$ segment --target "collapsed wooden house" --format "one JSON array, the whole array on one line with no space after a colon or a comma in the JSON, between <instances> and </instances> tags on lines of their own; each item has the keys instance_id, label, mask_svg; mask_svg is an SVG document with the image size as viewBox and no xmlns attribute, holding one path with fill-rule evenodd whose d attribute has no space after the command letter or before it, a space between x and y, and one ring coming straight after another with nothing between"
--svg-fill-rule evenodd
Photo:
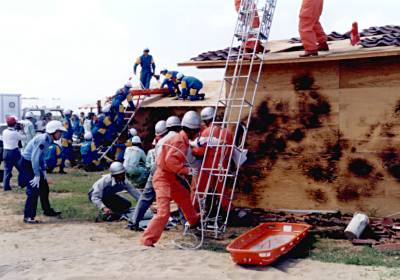
<instances>
[{"instance_id":1,"label":"collapsed wooden house","mask_svg":"<svg viewBox=\"0 0 400 280\"><path fill-rule=\"evenodd\" d=\"M400 48L395 46L367 48L352 47L347 40L330 43L331 51L327 54L312 58L298 58L300 46L281 41L268 43L269 52L263 59L264 63L252 118L252 124L247 140L249 152L248 160L241 170L236 205L271 209L338 209L344 211L364 211L372 215L387 215L400 211L400 91ZM199 110L204 106L215 106L218 100L214 92L203 102L188 102L174 101L167 98L147 102L138 114L139 128L149 132L156 121L175 113L181 115L190 108ZM179 63L179 66L192 66L203 69L223 68L226 62L222 60L191 61ZM232 74L233 66L228 66L228 72Z\"/></svg>"}]
</instances>

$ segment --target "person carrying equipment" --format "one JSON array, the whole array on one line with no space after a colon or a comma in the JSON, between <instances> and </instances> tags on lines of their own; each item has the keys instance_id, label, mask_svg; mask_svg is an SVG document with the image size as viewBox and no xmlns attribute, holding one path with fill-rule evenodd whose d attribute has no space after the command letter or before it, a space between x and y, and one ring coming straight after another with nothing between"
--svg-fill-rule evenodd
<instances>
[{"instance_id":1,"label":"person carrying equipment","mask_svg":"<svg viewBox=\"0 0 400 280\"><path fill-rule=\"evenodd\" d=\"M53 142L50 146L45 155L46 169L47 173L52 173L56 167L60 165L61 161L61 148L57 143Z\"/></svg>"},{"instance_id":2,"label":"person carrying equipment","mask_svg":"<svg viewBox=\"0 0 400 280\"><path fill-rule=\"evenodd\" d=\"M176 79L179 72L177 71L169 71L166 69L164 69L160 71L160 75L164 75L165 77L162 83L160 88L164 88L166 85L169 91L170 97L175 97L177 94L180 95L180 92L178 84L176 83Z\"/></svg>"},{"instance_id":3,"label":"person carrying equipment","mask_svg":"<svg viewBox=\"0 0 400 280\"><path fill-rule=\"evenodd\" d=\"M143 89L149 89L150 87L150 83L151 79L155 72L156 67L152 55L149 54L150 50L146 47L143 51L143 55L138 58L137 59L134 65L134 75L136 75L138 65L142 66L141 67L141 72L140 77L141 85Z\"/></svg>"},{"instance_id":4,"label":"person carrying equipment","mask_svg":"<svg viewBox=\"0 0 400 280\"><path fill-rule=\"evenodd\" d=\"M17 162L21 159L21 154L19 148L20 142L27 138L19 132L16 128L17 124L17 118L13 116L9 116L6 118L7 128L2 132L3 150L4 169L3 180L3 187L4 191L11 191L10 181L12 177L12 171L15 166L20 173L20 169Z\"/></svg>"},{"instance_id":5,"label":"person carrying equipment","mask_svg":"<svg viewBox=\"0 0 400 280\"><path fill-rule=\"evenodd\" d=\"M82 162L84 170L88 172L95 172L104 170L104 167L99 160L99 157L96 145L93 141L93 137L91 133L87 132L84 136L84 142L81 147L80 150L82 158Z\"/></svg>"},{"instance_id":6,"label":"person carrying equipment","mask_svg":"<svg viewBox=\"0 0 400 280\"><path fill-rule=\"evenodd\" d=\"M203 87L203 83L198 79L194 77L189 76L185 76L181 73L178 73L177 78L177 80L180 84L180 89L181 93L180 98L184 100L188 99L191 101L204 100L205 95L204 94L200 94L199 92Z\"/></svg>"},{"instance_id":7,"label":"person carrying equipment","mask_svg":"<svg viewBox=\"0 0 400 280\"><path fill-rule=\"evenodd\" d=\"M205 123L205 128L201 133L200 137L194 143L192 150L193 155L197 158L203 158L203 168L210 169L212 168L217 169L222 159L222 169L227 169L229 154L231 152L231 148L222 149L222 147L209 147L206 156L205 153L209 139L212 144L223 144L232 145L233 141L233 135L226 129L222 129L218 126L212 124L215 112L215 108L211 107L206 107L201 112L201 120ZM215 190L219 193L221 193L224 182L219 180L217 176L211 176L209 171L202 171L198 180L198 192L204 192L207 186L208 180L210 179L210 185L211 190ZM222 208L227 211L229 206L230 195L225 190L225 192L222 198ZM196 190L196 181L194 181L192 185L192 197ZM196 205L198 207L197 202Z\"/></svg>"},{"instance_id":8,"label":"person carrying equipment","mask_svg":"<svg viewBox=\"0 0 400 280\"><path fill-rule=\"evenodd\" d=\"M323 10L323 0L303 0L301 9L300 13L299 30L300 35L303 46L305 50L304 54L300 55L300 57L318 56L318 51L329 51L329 47L327 43L327 36L324 31L322 26L319 21L321 15Z\"/></svg>"},{"instance_id":9,"label":"person carrying equipment","mask_svg":"<svg viewBox=\"0 0 400 280\"><path fill-rule=\"evenodd\" d=\"M143 191L135 208L135 211L133 215L131 220L129 221L128 228L132 230L139 231L143 230L139 226L140 221L142 220L146 212L155 200L156 196L153 186L152 182L154 173L156 169L156 156L155 147L148 152L146 159L146 167L150 172L147 182ZM163 120L158 122L155 126L155 133L156 137L154 143L152 144L157 145L158 141L164 137L168 132L166 125L166 122Z\"/></svg>"},{"instance_id":10,"label":"person carrying equipment","mask_svg":"<svg viewBox=\"0 0 400 280\"><path fill-rule=\"evenodd\" d=\"M137 201L140 197L140 193L126 178L126 172L124 166L119 162L113 162L110 167L110 174L105 175L94 183L88 194L89 201L95 205L101 212L99 216L100 220L111 221L120 219L122 215L128 213L132 205L130 201L118 194L119 192L126 191Z\"/></svg>"},{"instance_id":11,"label":"person carrying equipment","mask_svg":"<svg viewBox=\"0 0 400 280\"><path fill-rule=\"evenodd\" d=\"M132 139L132 146L127 148L125 152L123 164L126 170L129 179L134 182L135 186L143 186L146 182L148 178L149 173L145 166L146 160L146 155L141 146L141 140L139 136L134 136Z\"/></svg>"},{"instance_id":12,"label":"person carrying equipment","mask_svg":"<svg viewBox=\"0 0 400 280\"><path fill-rule=\"evenodd\" d=\"M191 202L189 191L184 188L177 178L177 176L198 176L198 170L185 166L187 153L189 148L189 140L195 139L200 130L200 117L195 111L189 111L184 116L182 120L182 130L177 134L163 143L160 154L157 158L157 167L153 179L153 185L156 193L157 213L150 222L141 239L141 244L147 246L153 246L160 238L170 216L170 201L174 200L182 211L186 219L191 227L197 227L200 220L199 214L195 210Z\"/></svg>"},{"instance_id":13,"label":"person carrying equipment","mask_svg":"<svg viewBox=\"0 0 400 280\"><path fill-rule=\"evenodd\" d=\"M68 160L70 161L71 167L75 166L76 164L73 154L72 141L73 143L73 132L74 134L73 128L71 122L71 118L73 111L69 109L68 109L64 112L65 116L63 124L65 129L63 133L61 143L62 148L61 155L61 162L59 170L60 175L61 174L66 174L65 169L64 171L65 165L65 161Z\"/></svg>"},{"instance_id":14,"label":"person carrying equipment","mask_svg":"<svg viewBox=\"0 0 400 280\"><path fill-rule=\"evenodd\" d=\"M38 199L39 195L44 215L49 216L58 216L62 213L56 211L50 206L49 197L49 187L47 179L45 160L45 154L51 144L61 138L61 134L67 131L60 121L50 121L46 126L45 133L35 136L28 144L22 153L21 159L19 163L20 171L18 181L21 186L26 187L26 191L27 197L24 210L24 222L26 223L35 224L39 222L35 219Z\"/></svg>"}]
</instances>

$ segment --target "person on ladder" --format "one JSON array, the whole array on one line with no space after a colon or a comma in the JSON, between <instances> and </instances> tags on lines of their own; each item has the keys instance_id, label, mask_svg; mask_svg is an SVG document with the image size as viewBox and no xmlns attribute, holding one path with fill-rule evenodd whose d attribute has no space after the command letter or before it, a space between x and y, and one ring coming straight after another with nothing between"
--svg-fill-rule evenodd
<instances>
[{"instance_id":1,"label":"person on ladder","mask_svg":"<svg viewBox=\"0 0 400 280\"><path fill-rule=\"evenodd\" d=\"M141 72L140 77L141 85L143 89L149 89L150 87L150 82L152 77L155 73L156 66L153 57L149 54L150 50L146 47L143 51L143 55L138 58L137 59L134 65L134 74L135 76L137 72L137 68L140 64L141 68Z\"/></svg>"},{"instance_id":2,"label":"person on ladder","mask_svg":"<svg viewBox=\"0 0 400 280\"><path fill-rule=\"evenodd\" d=\"M86 132L84 136L85 141L82 144L80 149L82 160L83 167L85 171L90 172L95 172L104 170L104 166L103 165L99 160L99 156L96 145L93 140L93 137L91 132Z\"/></svg>"},{"instance_id":3,"label":"person on ladder","mask_svg":"<svg viewBox=\"0 0 400 280\"><path fill-rule=\"evenodd\" d=\"M201 124L199 115L193 111L189 111L184 116L182 120L182 130L163 144L159 157L157 157L157 167L153 179L153 185L156 193L157 213L150 222L141 239L141 244L145 246L153 246L160 238L170 216L170 201L174 200L182 211L191 228L196 228L200 221L200 217L191 203L190 194L181 184L176 176L192 176L196 177L198 174L198 170L185 166L187 153L189 148L189 140L195 139L199 133Z\"/></svg>"},{"instance_id":4,"label":"person on ladder","mask_svg":"<svg viewBox=\"0 0 400 280\"><path fill-rule=\"evenodd\" d=\"M132 86L131 82L127 82L122 89L121 87L112 98L111 100L111 104L110 111L112 121L116 120L116 123L119 128L122 128L123 126L125 115L125 108L123 104L124 101L127 100L131 111L135 111L135 105L133 101L133 97L130 93L130 88L131 90Z\"/></svg>"},{"instance_id":5,"label":"person on ladder","mask_svg":"<svg viewBox=\"0 0 400 280\"><path fill-rule=\"evenodd\" d=\"M327 36L324 31L322 26L319 21L321 15L323 10L323 0L303 0L300 14L299 29L301 40L305 50L304 54L300 55L300 57L305 57L318 56L318 51L329 51L329 47L327 43Z\"/></svg>"},{"instance_id":6,"label":"person on ladder","mask_svg":"<svg viewBox=\"0 0 400 280\"><path fill-rule=\"evenodd\" d=\"M201 133L200 137L193 143L192 152L196 158L203 158L203 168L209 168L218 169L222 160L222 168L225 169L228 167L228 159L232 148L212 147L208 148L207 154L205 154L208 141L213 144L224 145L222 144L232 145L233 141L233 137L231 133L228 129L222 129L218 125L213 125L213 121L215 110L213 107L206 107L201 112L201 120L205 123L205 128ZM199 192L204 192L206 189L209 178L210 178L210 182L209 186L211 191L215 190L217 193L221 193L224 184L223 179L219 180L218 176L211 176L209 171L202 171L197 181L192 183L192 195L194 195L196 188L196 184L197 182ZM226 186L222 200L221 205L223 210L228 211L230 196ZM196 204L198 208L197 202Z\"/></svg>"},{"instance_id":7,"label":"person on ladder","mask_svg":"<svg viewBox=\"0 0 400 280\"><path fill-rule=\"evenodd\" d=\"M73 111L69 109L67 109L64 114L65 114L64 122L63 124L65 129L66 129L63 133L61 143L62 148L61 155L61 162L59 172L61 174L66 174L65 169L64 171L65 166L65 162L67 159L70 161L71 167L75 166L76 164L73 154L72 141L73 143L73 133L74 133L71 121L71 118Z\"/></svg>"}]
</instances>

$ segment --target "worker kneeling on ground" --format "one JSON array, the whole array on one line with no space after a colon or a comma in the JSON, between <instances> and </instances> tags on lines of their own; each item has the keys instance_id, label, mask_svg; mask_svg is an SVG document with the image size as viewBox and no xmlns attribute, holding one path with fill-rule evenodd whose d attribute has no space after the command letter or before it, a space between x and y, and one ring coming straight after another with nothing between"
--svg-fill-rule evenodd
<instances>
[{"instance_id":1,"label":"worker kneeling on ground","mask_svg":"<svg viewBox=\"0 0 400 280\"><path fill-rule=\"evenodd\" d=\"M118 192L126 191L136 200L138 200L140 196L140 192L133 186L130 183L126 178L126 172L124 166L119 162L113 162L110 167L111 174L105 175L102 178L95 182L88 194L89 199L97 208L101 210L99 217L101 220L110 221L120 219L121 215L129 212L131 205L130 201L117 194Z\"/></svg>"},{"instance_id":2,"label":"worker kneeling on ground","mask_svg":"<svg viewBox=\"0 0 400 280\"><path fill-rule=\"evenodd\" d=\"M201 112L201 120L205 123L205 128L201 133L200 138L193 142L192 153L197 158L203 158L203 168L208 169L218 169L219 165L225 170L228 166L228 160L231 152L231 148L224 148L220 146L214 146L217 145L232 145L233 139L231 132L216 125L213 125L213 121L215 110L213 107L206 107ZM202 171L197 182L199 192L204 192L206 189L208 181L210 181L209 186L210 190L215 190L219 193L221 193L223 188L224 180L219 180L219 176L211 176L209 171ZM229 206L230 195L226 188L225 189L221 204L222 208L227 211ZM196 182L192 182L192 195L194 195L196 188ZM210 145L206 154L205 154L208 142ZM213 174L217 175L216 170Z\"/></svg>"},{"instance_id":3,"label":"worker kneeling on ground","mask_svg":"<svg viewBox=\"0 0 400 280\"><path fill-rule=\"evenodd\" d=\"M185 76L181 73L178 73L177 77L177 81L180 85L180 88L181 94L179 98L184 100L188 99L191 101L204 100L205 95L199 93L200 91L203 87L203 83L198 79L194 77L189 76Z\"/></svg>"},{"instance_id":4,"label":"worker kneeling on ground","mask_svg":"<svg viewBox=\"0 0 400 280\"><path fill-rule=\"evenodd\" d=\"M66 174L65 169L64 171L65 165L65 161L68 160L70 161L71 167L75 166L76 164L73 153L73 149L72 145L73 141L73 133L74 135L73 127L71 121L71 119L73 111L69 109L65 111L65 116L63 125L64 125L65 130L63 133L61 143L62 148L61 155L61 162L59 172L61 174Z\"/></svg>"},{"instance_id":5,"label":"worker kneeling on ground","mask_svg":"<svg viewBox=\"0 0 400 280\"><path fill-rule=\"evenodd\" d=\"M24 150L19 164L21 172L20 171L18 180L20 185L26 187L26 191L27 197L24 210L24 223L39 223L36 219L35 221L38 198L40 196L41 205L45 216L57 216L61 214L50 207L49 196L49 188L47 180L45 159L45 154L51 144L61 138L61 134L66 131L66 130L60 121L50 121L46 126L46 133L35 136L28 144Z\"/></svg>"},{"instance_id":6,"label":"worker kneeling on ground","mask_svg":"<svg viewBox=\"0 0 400 280\"><path fill-rule=\"evenodd\" d=\"M182 211L186 219L192 227L196 227L199 222L199 216L192 205L189 191L183 187L176 176L198 176L198 170L185 166L186 157L189 147L189 139L194 140L200 131L200 117L195 111L189 111L184 116L182 120L182 130L176 135L164 142L159 157L157 157L157 167L153 179L153 185L156 193L157 213L150 222L141 239L141 243L146 246L153 246L159 240L170 215L170 201L174 200Z\"/></svg>"},{"instance_id":7,"label":"worker kneeling on ground","mask_svg":"<svg viewBox=\"0 0 400 280\"><path fill-rule=\"evenodd\" d=\"M82 145L80 149L82 160L83 167L85 171L89 172L93 172L100 171L104 170L104 167L99 160L99 156L96 145L93 141L93 137L91 132L86 132L84 135L84 143L82 143Z\"/></svg>"},{"instance_id":8,"label":"worker kneeling on ground","mask_svg":"<svg viewBox=\"0 0 400 280\"><path fill-rule=\"evenodd\" d=\"M150 172L149 176L146 183L145 187L136 206L132 219L129 221L128 228L132 230L139 231L143 230L139 226L140 222L144 217L146 212L155 200L156 196L153 186L152 180L156 169L156 148L149 150L146 160L146 166ZM152 144L156 146L160 141L168 132L166 125L166 121L162 120L157 123L155 127L155 134L156 136ZM179 124L180 126L180 122L178 118Z\"/></svg>"},{"instance_id":9,"label":"worker kneeling on ground","mask_svg":"<svg viewBox=\"0 0 400 280\"><path fill-rule=\"evenodd\" d=\"M170 97L175 97L177 94L180 95L180 92L178 84L176 82L178 73L180 72L176 71L169 71L166 69L164 69L160 71L160 74L165 76L165 78L162 83L160 88L164 88L166 85L168 89Z\"/></svg>"},{"instance_id":10,"label":"worker kneeling on ground","mask_svg":"<svg viewBox=\"0 0 400 280\"><path fill-rule=\"evenodd\" d=\"M127 148L124 155L124 160L123 164L126 170L128 177L137 187L145 185L149 175L149 170L145 167L146 161L146 155L141 146L141 140L139 136L134 136L132 139L132 146Z\"/></svg>"}]
</instances>

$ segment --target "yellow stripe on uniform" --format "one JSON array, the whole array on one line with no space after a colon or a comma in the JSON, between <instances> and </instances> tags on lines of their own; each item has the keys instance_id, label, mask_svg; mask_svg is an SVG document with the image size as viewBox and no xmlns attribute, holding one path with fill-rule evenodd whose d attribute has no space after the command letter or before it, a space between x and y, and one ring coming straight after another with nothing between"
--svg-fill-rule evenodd
<instances>
[{"instance_id":1,"label":"yellow stripe on uniform","mask_svg":"<svg viewBox=\"0 0 400 280\"><path fill-rule=\"evenodd\" d=\"M182 81L181 83L181 87L182 89L186 89L187 88L187 84L186 81Z\"/></svg>"},{"instance_id":2,"label":"yellow stripe on uniform","mask_svg":"<svg viewBox=\"0 0 400 280\"><path fill-rule=\"evenodd\" d=\"M108 126L112 124L112 123L109 117L104 118L104 121L103 122L105 126Z\"/></svg>"},{"instance_id":3,"label":"yellow stripe on uniform","mask_svg":"<svg viewBox=\"0 0 400 280\"><path fill-rule=\"evenodd\" d=\"M91 150L92 152L96 150L96 146L95 143L91 143Z\"/></svg>"},{"instance_id":4,"label":"yellow stripe on uniform","mask_svg":"<svg viewBox=\"0 0 400 280\"><path fill-rule=\"evenodd\" d=\"M191 90L190 88L189 94L192 95L192 96L197 94L197 90L192 88Z\"/></svg>"}]
</instances>

